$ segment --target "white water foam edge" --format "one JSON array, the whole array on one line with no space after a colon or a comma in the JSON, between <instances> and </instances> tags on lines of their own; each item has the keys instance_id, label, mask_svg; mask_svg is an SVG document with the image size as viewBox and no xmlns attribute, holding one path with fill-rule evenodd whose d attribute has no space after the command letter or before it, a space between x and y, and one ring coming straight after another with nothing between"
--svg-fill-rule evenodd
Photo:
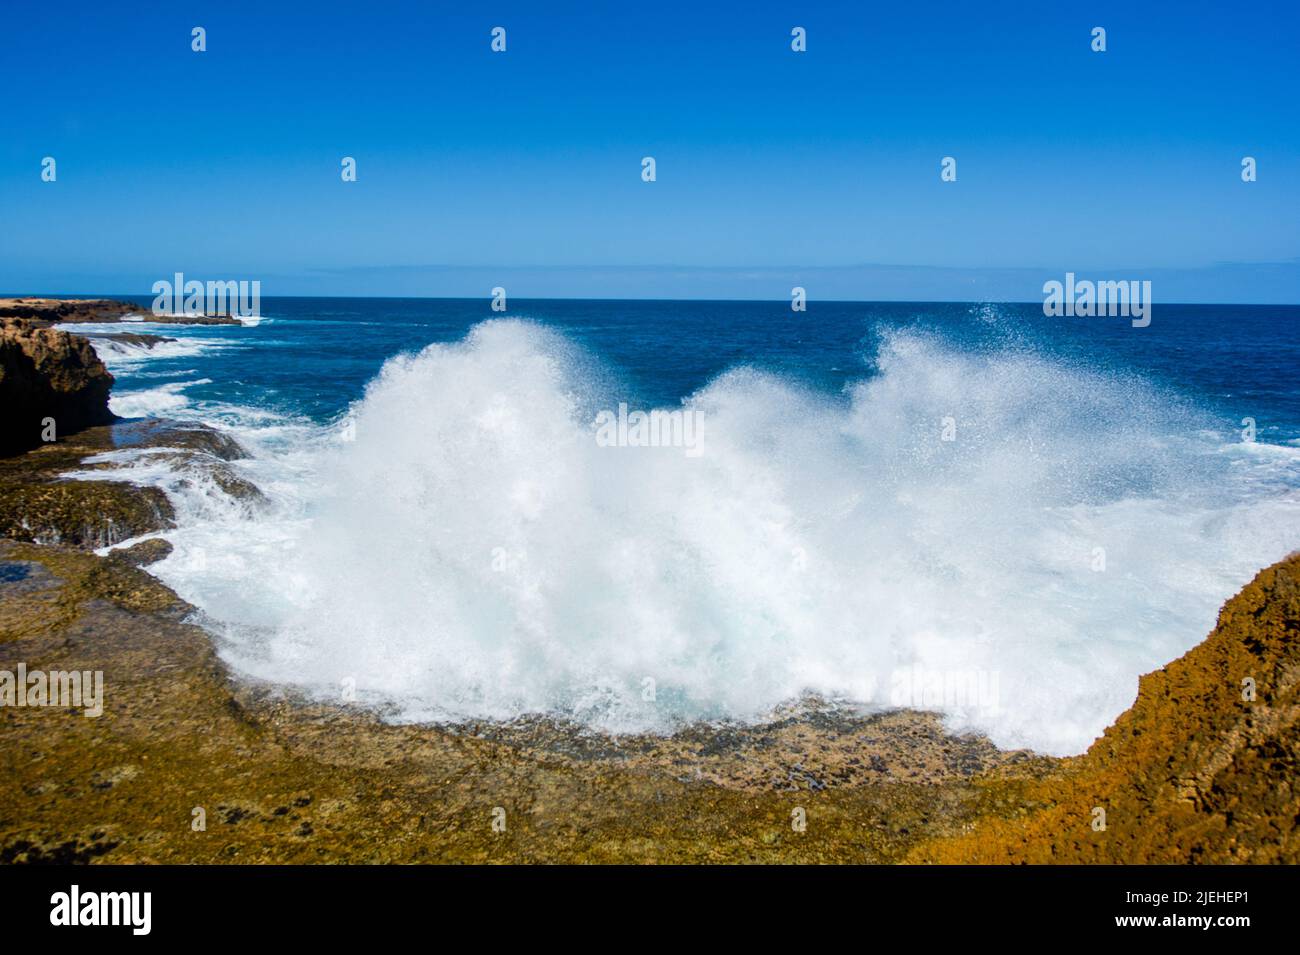
<instances>
[{"instance_id":1,"label":"white water foam edge","mask_svg":"<svg viewBox=\"0 0 1300 955\"><path fill-rule=\"evenodd\" d=\"M1138 675L1167 663L1205 638L1223 601L1300 541L1300 451L1231 441L1205 413L1137 378L1082 368L1025 349L973 354L924 333L885 335L874 371L834 396L746 367L722 375L684 402L700 419L703 439L698 457L674 448L601 447L593 438L595 413L618 405L594 359L548 328L508 318L477 325L463 341L389 359L344 423L318 426L253 409L189 405L181 413L227 429L253 452L239 467L269 498L255 513L196 481L181 482L121 455L116 477L164 486L178 511L171 555L148 569L199 610L235 671L336 701L345 687L400 721L508 720L530 713L568 718L605 732L666 732L697 720L757 721L808 695L869 709L908 705L941 711L950 730L985 732L998 746L1062 755L1080 752L1135 699ZM983 688L979 698L925 690L926 680Z\"/></svg>"}]
</instances>

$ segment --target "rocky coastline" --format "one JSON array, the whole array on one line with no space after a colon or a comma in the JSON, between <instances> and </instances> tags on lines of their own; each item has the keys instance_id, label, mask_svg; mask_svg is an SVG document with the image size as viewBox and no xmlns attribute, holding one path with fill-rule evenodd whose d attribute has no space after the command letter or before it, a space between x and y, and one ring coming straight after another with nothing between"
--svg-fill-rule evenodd
<instances>
[{"instance_id":1,"label":"rocky coastline","mask_svg":"<svg viewBox=\"0 0 1300 955\"><path fill-rule=\"evenodd\" d=\"M219 431L177 423L100 419L112 381L84 338L23 324L4 345L29 355L31 334L44 336L51 391L77 396L87 420L50 441L18 442L0 461L0 669L103 671L104 709L96 719L70 708L0 705L0 863L615 862L1115 863L1300 861L1300 790L1295 785L1300 734L1300 553L1267 569L1224 606L1214 632L1185 656L1142 678L1137 700L1085 754L1065 760L1000 750L980 736L948 734L935 714L902 710L861 717L821 708L794 711L761 727L697 726L670 737L605 737L546 719L456 726L390 725L356 705L328 705L236 677L218 658L211 635L189 622L196 611L141 568L166 555L168 544L156 537L100 557L93 550L167 529L174 517L163 492L107 480L65 480L63 473L97 469L93 456L125 446L168 455L256 505L257 493L231 466L243 450ZM38 401L19 416L50 415ZM29 314L9 320L57 322Z\"/></svg>"},{"instance_id":2,"label":"rocky coastline","mask_svg":"<svg viewBox=\"0 0 1300 955\"><path fill-rule=\"evenodd\" d=\"M0 407L5 411L0 423L0 455L11 455L116 420L107 403L114 378L97 355L92 338L68 333L57 326L62 323L118 324L146 319L138 305L110 299L63 299L20 297L0 299ZM240 325L235 317L192 315L157 316L149 314L146 320L157 323L215 325ZM154 334L115 331L113 341L148 349L173 339Z\"/></svg>"},{"instance_id":3,"label":"rocky coastline","mask_svg":"<svg viewBox=\"0 0 1300 955\"><path fill-rule=\"evenodd\" d=\"M64 323L86 324L91 323L113 323L129 321L147 321L153 323L199 325L242 325L238 318L228 315L156 315L136 304L110 299L72 299L33 297L0 298L0 320L19 318L45 325Z\"/></svg>"}]
</instances>

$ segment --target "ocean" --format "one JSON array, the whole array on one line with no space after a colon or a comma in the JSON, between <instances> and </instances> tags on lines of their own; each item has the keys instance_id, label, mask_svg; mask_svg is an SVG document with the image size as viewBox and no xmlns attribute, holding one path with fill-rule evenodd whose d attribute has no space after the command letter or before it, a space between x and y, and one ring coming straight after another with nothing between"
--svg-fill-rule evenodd
<instances>
[{"instance_id":1,"label":"ocean","mask_svg":"<svg viewBox=\"0 0 1300 955\"><path fill-rule=\"evenodd\" d=\"M267 499L252 505L146 451L115 451L113 477L164 487L178 510L171 555L148 569L190 602L234 671L326 699L357 699L402 722L562 718L602 732L668 732L695 721L760 721L799 704L867 710L903 705L942 710L951 729L983 731L1001 746L1077 754L1135 699L1138 679L1203 640L1221 604L1260 569L1300 546L1300 306L1156 305L1149 328L1119 318L1045 318L1041 304L861 303L716 302L514 300L499 314L484 300L265 298L255 326L82 325L117 378L111 406L120 416L194 419L233 434L252 455L234 465ZM695 447L597 441L598 418L629 411L682 411L697 428ZM149 331L177 339L150 349L111 339L119 331Z\"/></svg>"}]
</instances>

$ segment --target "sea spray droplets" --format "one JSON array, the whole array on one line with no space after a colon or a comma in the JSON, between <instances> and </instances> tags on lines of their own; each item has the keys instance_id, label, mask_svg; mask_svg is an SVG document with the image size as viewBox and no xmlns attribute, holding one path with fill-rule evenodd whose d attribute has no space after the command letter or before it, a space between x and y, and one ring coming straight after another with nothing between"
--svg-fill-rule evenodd
<instances>
[{"instance_id":1,"label":"sea spray droplets","mask_svg":"<svg viewBox=\"0 0 1300 955\"><path fill-rule=\"evenodd\" d=\"M1135 697L1137 676L1188 648L1208 631L1219 603L1259 567L1284 554L1300 526L1296 506L1241 483L1203 420L1137 380L1094 374L1025 351L959 352L935 336L895 333L882 338L876 373L834 397L743 367L720 377L686 403L709 423L705 453L696 459L659 448L600 448L591 433L595 409L616 406L619 396L596 389L600 371L555 332L507 319L478 325L464 341L390 360L354 411L356 440L320 442L282 520L211 531L218 544L201 579L178 579L182 592L224 623L223 653L246 672L332 696L343 678L355 678L358 697L402 719L509 718L525 713L563 714L609 730L665 730L694 718L756 719L807 692L888 706L892 674L911 670L997 675L998 707L947 706L950 725L986 730L999 743L1060 753L1081 751ZM1094 573L1090 556L1104 541L1108 572ZM954 441L939 440L944 416L958 421ZM183 549L158 572L182 567Z\"/></svg>"}]
</instances>

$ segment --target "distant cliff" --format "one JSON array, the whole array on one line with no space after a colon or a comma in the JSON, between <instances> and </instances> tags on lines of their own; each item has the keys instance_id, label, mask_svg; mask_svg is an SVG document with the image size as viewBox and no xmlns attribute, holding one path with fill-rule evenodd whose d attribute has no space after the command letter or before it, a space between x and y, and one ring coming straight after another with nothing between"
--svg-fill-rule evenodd
<instances>
[{"instance_id":1,"label":"distant cliff","mask_svg":"<svg viewBox=\"0 0 1300 955\"><path fill-rule=\"evenodd\" d=\"M130 315L139 314L144 311L141 307L130 303L107 299L59 299L36 297L20 297L16 298L0 298L0 319L13 318L22 318L45 323L70 322L117 322Z\"/></svg>"},{"instance_id":2,"label":"distant cliff","mask_svg":"<svg viewBox=\"0 0 1300 955\"><path fill-rule=\"evenodd\" d=\"M115 323L130 320L169 324L205 325L241 325L241 320L228 314L153 314L148 307L111 299L60 299L29 296L24 297L0 298L0 319L21 318L42 324L69 323Z\"/></svg>"}]
</instances>

